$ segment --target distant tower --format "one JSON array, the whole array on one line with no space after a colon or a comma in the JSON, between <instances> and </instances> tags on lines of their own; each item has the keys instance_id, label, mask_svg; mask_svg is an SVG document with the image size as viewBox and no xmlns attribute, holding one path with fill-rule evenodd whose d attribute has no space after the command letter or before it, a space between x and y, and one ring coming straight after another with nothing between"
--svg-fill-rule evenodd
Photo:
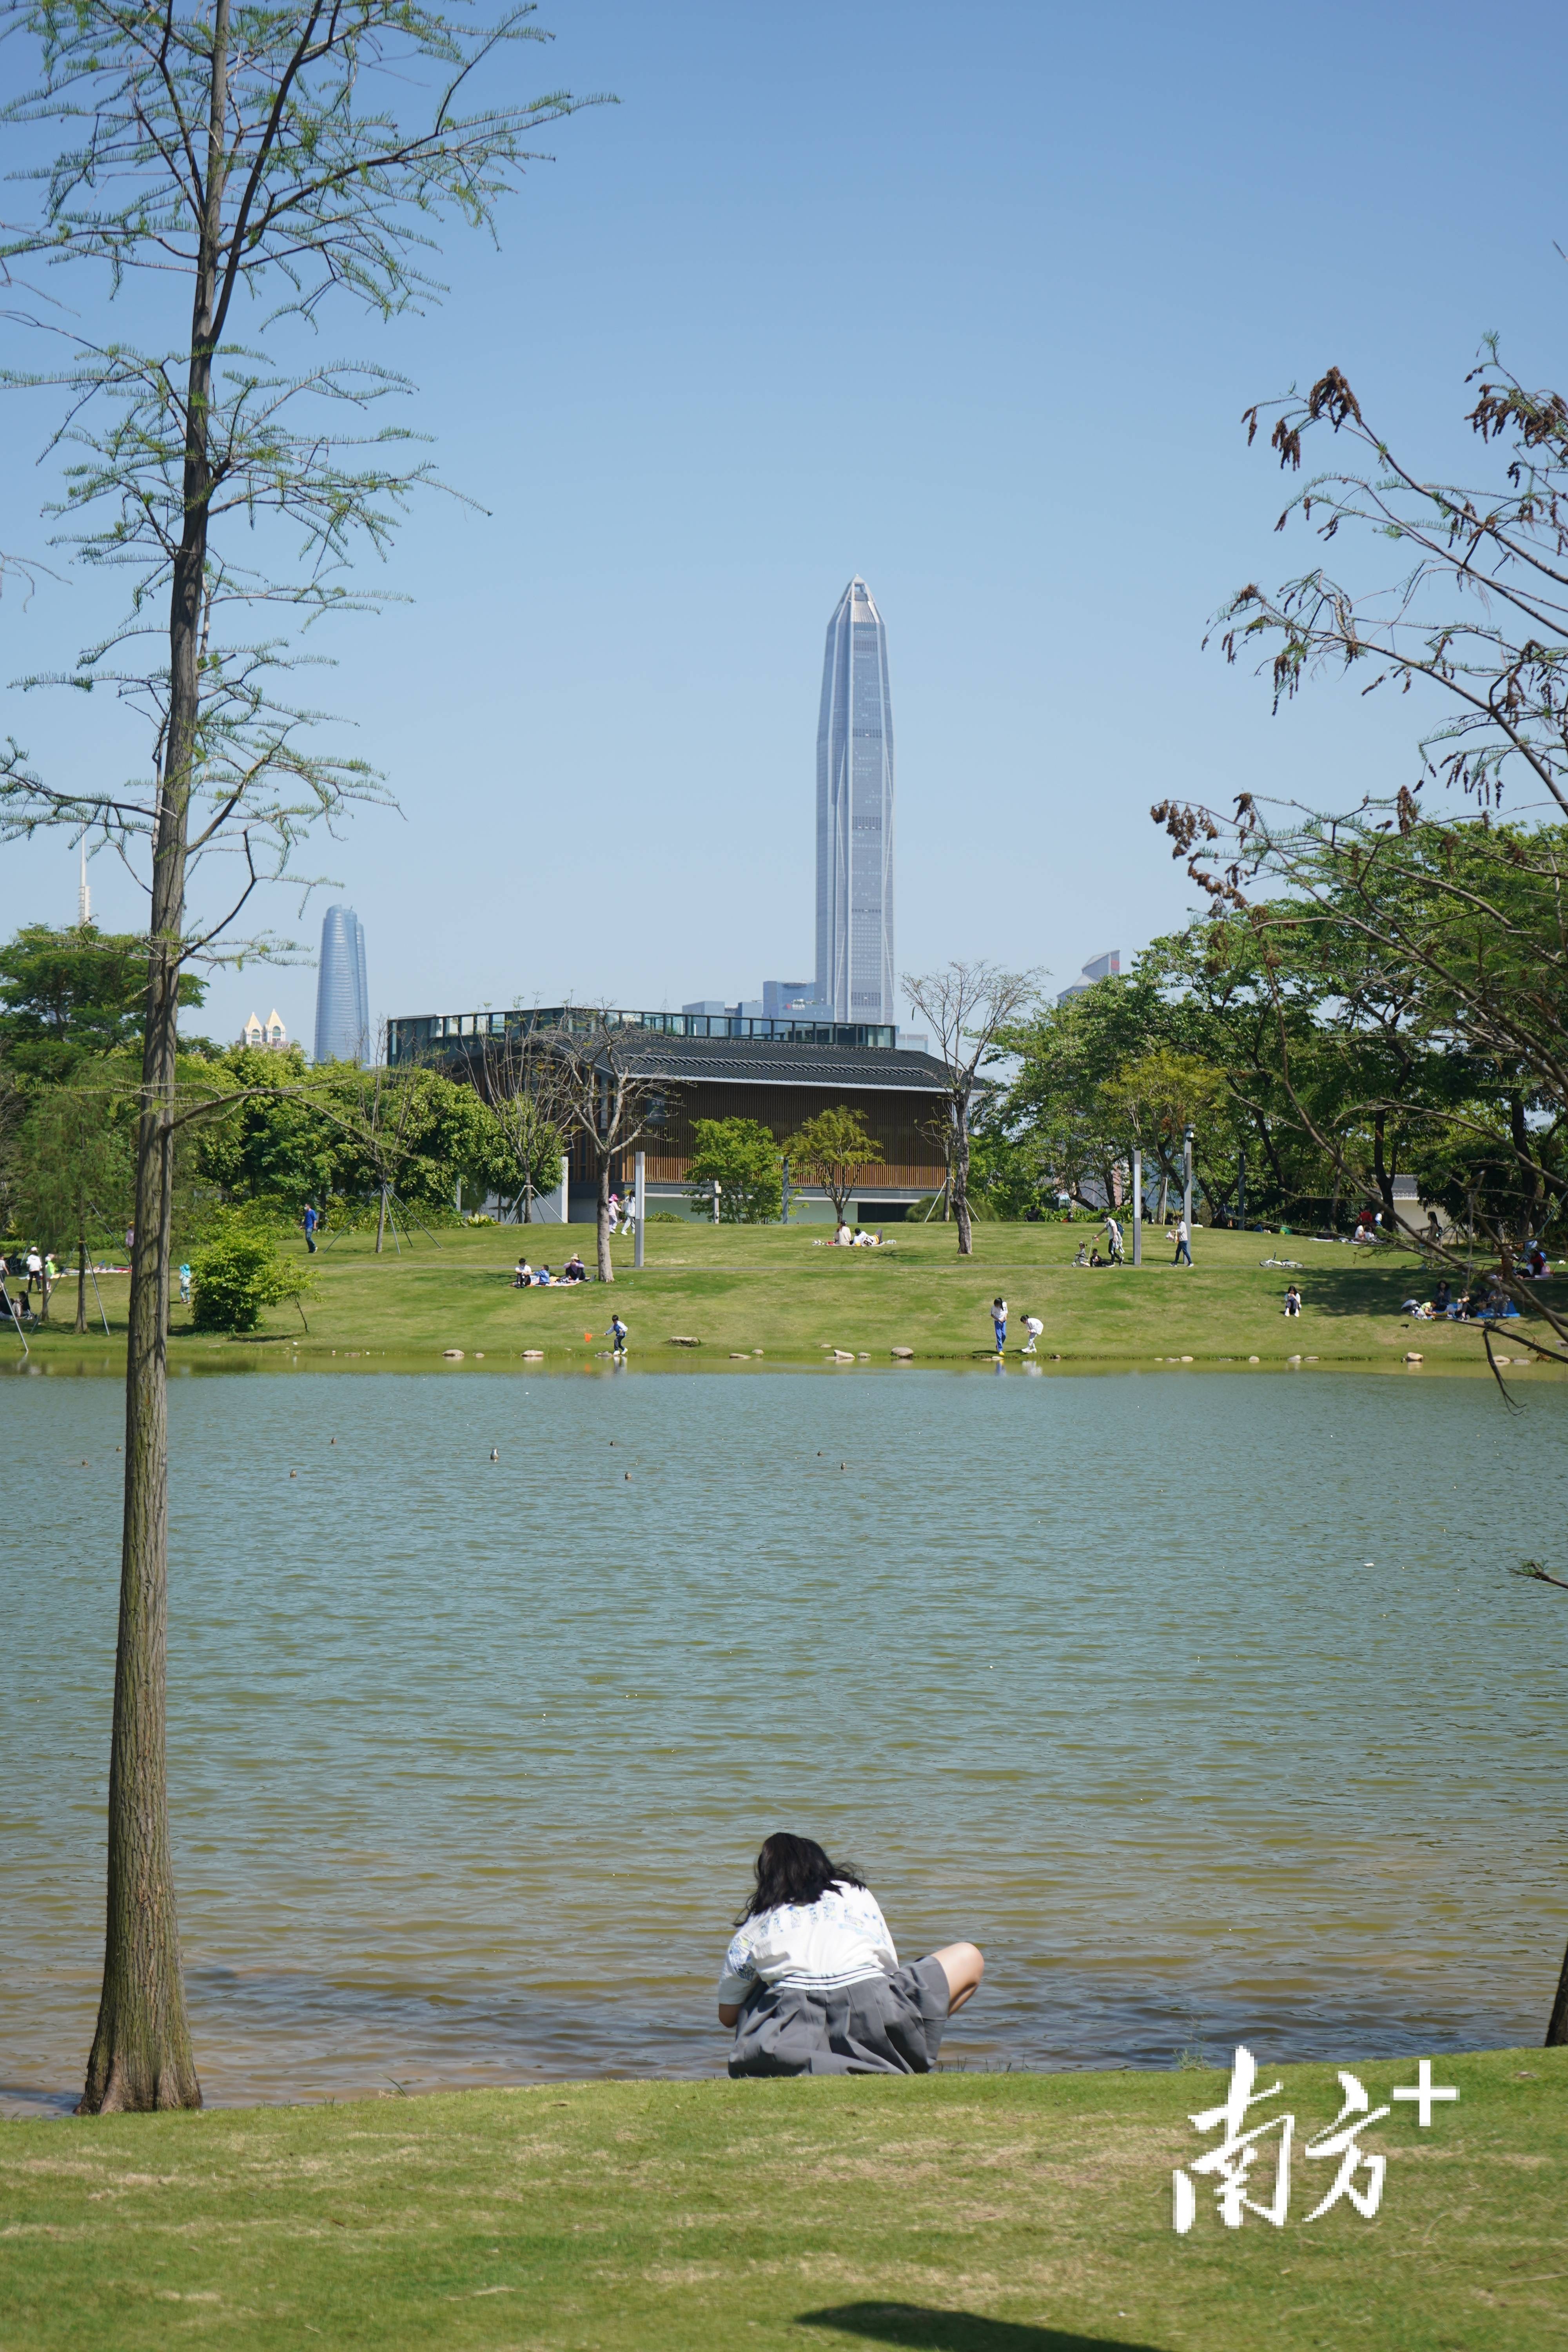
<instances>
[{"instance_id":1,"label":"distant tower","mask_svg":"<svg viewBox=\"0 0 1568 2352\"><path fill-rule=\"evenodd\" d=\"M890 1023L895 1019L893 892L894 752L885 628L865 582L857 575L846 590L827 627L817 747L816 998L830 1004L835 1022Z\"/></svg>"},{"instance_id":2,"label":"distant tower","mask_svg":"<svg viewBox=\"0 0 1568 2352\"><path fill-rule=\"evenodd\" d=\"M370 1029L363 930L354 911L342 905L328 908L323 921L319 967L314 1055L317 1064L331 1060L367 1061L370 1054Z\"/></svg>"},{"instance_id":3,"label":"distant tower","mask_svg":"<svg viewBox=\"0 0 1568 2352\"><path fill-rule=\"evenodd\" d=\"M79 888L79 906L78 919L79 927L85 929L91 922L91 910L90 891L88 880L84 830L80 842L80 861Z\"/></svg>"}]
</instances>

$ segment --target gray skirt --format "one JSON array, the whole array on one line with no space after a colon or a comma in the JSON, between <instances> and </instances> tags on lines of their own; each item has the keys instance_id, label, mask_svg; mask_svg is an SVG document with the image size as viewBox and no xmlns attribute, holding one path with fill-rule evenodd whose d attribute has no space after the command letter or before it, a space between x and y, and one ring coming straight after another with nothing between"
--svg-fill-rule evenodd
<instances>
[{"instance_id":1,"label":"gray skirt","mask_svg":"<svg viewBox=\"0 0 1568 2352\"><path fill-rule=\"evenodd\" d=\"M950 1987L941 1961L927 1957L888 1976L868 1979L830 1993L811 1993L790 1988L761 1988L746 2001L738 2022L728 2071L733 2076L931 2072L940 2049L949 2011Z\"/></svg>"}]
</instances>

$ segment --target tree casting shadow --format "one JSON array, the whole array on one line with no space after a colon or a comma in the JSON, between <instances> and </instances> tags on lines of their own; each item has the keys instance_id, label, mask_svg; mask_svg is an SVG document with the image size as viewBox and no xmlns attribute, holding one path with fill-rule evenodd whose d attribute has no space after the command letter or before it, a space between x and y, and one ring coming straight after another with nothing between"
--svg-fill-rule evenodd
<instances>
[{"instance_id":1,"label":"tree casting shadow","mask_svg":"<svg viewBox=\"0 0 1568 2352\"><path fill-rule=\"evenodd\" d=\"M867 2301L798 2315L796 2326L830 2328L876 2343L909 2347L910 2352L1157 2352L1155 2347L1128 2341L989 2318L976 2314L891 2303Z\"/></svg>"}]
</instances>

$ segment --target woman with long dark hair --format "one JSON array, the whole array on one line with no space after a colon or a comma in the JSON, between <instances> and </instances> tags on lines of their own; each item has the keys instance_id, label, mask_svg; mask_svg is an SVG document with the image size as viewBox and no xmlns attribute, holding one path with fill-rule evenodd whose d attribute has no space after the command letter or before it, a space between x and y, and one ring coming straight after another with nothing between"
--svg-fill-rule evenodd
<instances>
[{"instance_id":1,"label":"woman with long dark hair","mask_svg":"<svg viewBox=\"0 0 1568 2352\"><path fill-rule=\"evenodd\" d=\"M972 1943L956 1943L902 1968L877 1900L856 1871L832 1862L819 1843L782 1832L767 1838L755 1860L755 1888L738 1921L719 1983L719 2021L736 2030L728 2069L731 2075L929 2072L936 2058L948 2018L970 2000L984 1975L984 1957Z\"/></svg>"}]
</instances>

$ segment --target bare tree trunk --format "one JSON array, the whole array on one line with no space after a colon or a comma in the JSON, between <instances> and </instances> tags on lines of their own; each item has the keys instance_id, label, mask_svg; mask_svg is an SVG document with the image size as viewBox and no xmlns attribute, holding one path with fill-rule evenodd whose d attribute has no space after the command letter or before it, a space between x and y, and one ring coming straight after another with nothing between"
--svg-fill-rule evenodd
<instances>
[{"instance_id":1,"label":"bare tree trunk","mask_svg":"<svg viewBox=\"0 0 1568 2352\"><path fill-rule=\"evenodd\" d=\"M186 2011L169 1843L166 1761L167 1464L167 1301L172 1220L173 1127L188 814L199 719L199 658L211 478L207 444L216 286L216 261L223 191L230 0L215 0L205 215L195 290L184 427L184 529L173 569L170 617L170 697L153 863L130 1297L121 1574L109 1796L106 1951L100 2011L79 2112L95 2113L201 2105Z\"/></svg>"},{"instance_id":2,"label":"bare tree trunk","mask_svg":"<svg viewBox=\"0 0 1568 2352\"><path fill-rule=\"evenodd\" d=\"M387 1187L384 1181L380 1188L375 1250L376 1255L383 1254L387 1208Z\"/></svg>"},{"instance_id":3,"label":"bare tree trunk","mask_svg":"<svg viewBox=\"0 0 1568 2352\"><path fill-rule=\"evenodd\" d=\"M967 1107L965 1103L957 1107L953 1141L952 1197L954 1213L958 1227L958 1254L964 1256L973 1255L973 1231L968 1195L970 1144L967 1128Z\"/></svg>"},{"instance_id":4,"label":"bare tree trunk","mask_svg":"<svg viewBox=\"0 0 1568 2352\"><path fill-rule=\"evenodd\" d=\"M1392 1226L1394 1221L1394 1201L1392 1181L1385 1165L1385 1112L1380 1108L1374 1113L1373 1127L1374 1176L1384 1210Z\"/></svg>"},{"instance_id":5,"label":"bare tree trunk","mask_svg":"<svg viewBox=\"0 0 1568 2352\"><path fill-rule=\"evenodd\" d=\"M1568 2045L1568 1952L1564 1959L1554 2002L1545 2037L1545 2047L1557 2047Z\"/></svg>"},{"instance_id":6,"label":"bare tree trunk","mask_svg":"<svg viewBox=\"0 0 1568 2352\"><path fill-rule=\"evenodd\" d=\"M614 1282L610 1246L609 1216L609 1200L611 1186L611 1153L602 1150L598 1157L597 1218L597 1270L600 1282Z\"/></svg>"},{"instance_id":7,"label":"bare tree trunk","mask_svg":"<svg viewBox=\"0 0 1568 2352\"><path fill-rule=\"evenodd\" d=\"M86 1304L87 1272L87 1243L85 1224L85 1205L79 1194L78 1213L79 1269L77 1308L75 1329L77 1335L85 1336L88 1329Z\"/></svg>"}]
</instances>

